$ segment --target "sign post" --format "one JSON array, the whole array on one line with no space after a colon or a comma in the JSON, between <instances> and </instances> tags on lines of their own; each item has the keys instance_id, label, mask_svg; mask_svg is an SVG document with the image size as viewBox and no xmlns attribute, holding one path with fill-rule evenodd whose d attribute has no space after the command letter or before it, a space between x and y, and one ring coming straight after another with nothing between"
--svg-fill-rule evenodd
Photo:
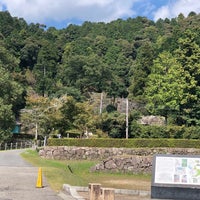
<instances>
[{"instance_id":1,"label":"sign post","mask_svg":"<svg viewBox=\"0 0 200 200\"><path fill-rule=\"evenodd\" d=\"M200 156L192 156L172 155L155 155L153 161L152 186L151 184L151 198L162 199L171 199L194 200L198 200L200 196Z\"/></svg>"}]
</instances>

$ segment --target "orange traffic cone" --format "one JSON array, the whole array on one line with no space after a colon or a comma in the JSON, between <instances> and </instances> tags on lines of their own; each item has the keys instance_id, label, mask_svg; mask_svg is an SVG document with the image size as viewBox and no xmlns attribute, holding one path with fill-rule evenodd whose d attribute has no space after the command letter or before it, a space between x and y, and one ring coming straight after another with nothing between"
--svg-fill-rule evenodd
<instances>
[{"instance_id":1,"label":"orange traffic cone","mask_svg":"<svg viewBox=\"0 0 200 200\"><path fill-rule=\"evenodd\" d=\"M38 175L37 179L36 188L42 188L43 187L42 180L42 169L41 166L38 170Z\"/></svg>"}]
</instances>

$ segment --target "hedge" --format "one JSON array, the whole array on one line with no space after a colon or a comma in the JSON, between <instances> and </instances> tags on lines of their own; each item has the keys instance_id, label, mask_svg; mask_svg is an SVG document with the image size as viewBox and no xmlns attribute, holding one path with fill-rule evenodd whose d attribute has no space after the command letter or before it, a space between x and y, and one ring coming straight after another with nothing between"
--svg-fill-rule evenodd
<instances>
[{"instance_id":1,"label":"hedge","mask_svg":"<svg viewBox=\"0 0 200 200\"><path fill-rule=\"evenodd\" d=\"M48 139L48 146L68 146L97 147L106 147L110 148L114 147L118 148L122 147L123 148L154 148L159 147L180 148L200 148L200 144L199 140L191 139L163 139L165 138L157 139L112 139L106 138L86 139L80 139L76 138L74 139L70 138L60 139L55 139L51 138L53 139Z\"/></svg>"}]
</instances>

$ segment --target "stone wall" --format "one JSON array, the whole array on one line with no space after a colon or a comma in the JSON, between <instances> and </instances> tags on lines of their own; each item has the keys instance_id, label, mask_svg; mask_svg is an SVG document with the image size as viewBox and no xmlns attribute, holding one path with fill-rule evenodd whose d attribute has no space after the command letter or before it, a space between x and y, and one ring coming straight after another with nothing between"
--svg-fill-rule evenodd
<instances>
[{"instance_id":1,"label":"stone wall","mask_svg":"<svg viewBox=\"0 0 200 200\"><path fill-rule=\"evenodd\" d=\"M131 149L125 148L105 148L73 147L62 146L60 147L46 147L39 151L39 155L44 158L62 160L99 160L100 163L90 169L93 171L104 171L137 173L150 173L152 170L152 159L154 154L165 154L188 155L200 155L200 149L170 148L129 148Z\"/></svg>"},{"instance_id":2,"label":"stone wall","mask_svg":"<svg viewBox=\"0 0 200 200\"><path fill-rule=\"evenodd\" d=\"M141 173L151 173L152 169L152 157L150 156L132 156L130 157L111 157L106 159L102 161L98 164L91 168L91 171L98 171L113 172L132 173L136 173L134 174Z\"/></svg>"}]
</instances>

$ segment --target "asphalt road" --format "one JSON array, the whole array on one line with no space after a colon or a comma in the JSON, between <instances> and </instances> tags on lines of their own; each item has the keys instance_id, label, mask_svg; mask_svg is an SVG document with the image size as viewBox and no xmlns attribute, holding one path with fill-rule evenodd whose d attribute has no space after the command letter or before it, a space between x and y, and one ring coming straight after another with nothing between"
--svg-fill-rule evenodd
<instances>
[{"instance_id":1,"label":"asphalt road","mask_svg":"<svg viewBox=\"0 0 200 200\"><path fill-rule=\"evenodd\" d=\"M75 200L75 198L65 192L57 193L52 190L46 181L43 175L43 188L36 188L36 185L38 173L38 168L32 166L28 163L23 160L20 155L24 150L10 150L8 151L0 151L0 200ZM116 200L148 200L151 198L144 196L137 196L121 195L116 195ZM89 198L88 193L83 195L84 194L80 192L82 199L88 200Z\"/></svg>"},{"instance_id":2,"label":"asphalt road","mask_svg":"<svg viewBox=\"0 0 200 200\"><path fill-rule=\"evenodd\" d=\"M38 173L38 168L34 167L27 163L21 158L20 153L24 150L11 150L9 151L0 151L0 200L63 200L63 198L62 198L50 188L44 177L43 178L43 188L36 188L36 185ZM72 200L74 199L69 196L64 199L68 200Z\"/></svg>"}]
</instances>

